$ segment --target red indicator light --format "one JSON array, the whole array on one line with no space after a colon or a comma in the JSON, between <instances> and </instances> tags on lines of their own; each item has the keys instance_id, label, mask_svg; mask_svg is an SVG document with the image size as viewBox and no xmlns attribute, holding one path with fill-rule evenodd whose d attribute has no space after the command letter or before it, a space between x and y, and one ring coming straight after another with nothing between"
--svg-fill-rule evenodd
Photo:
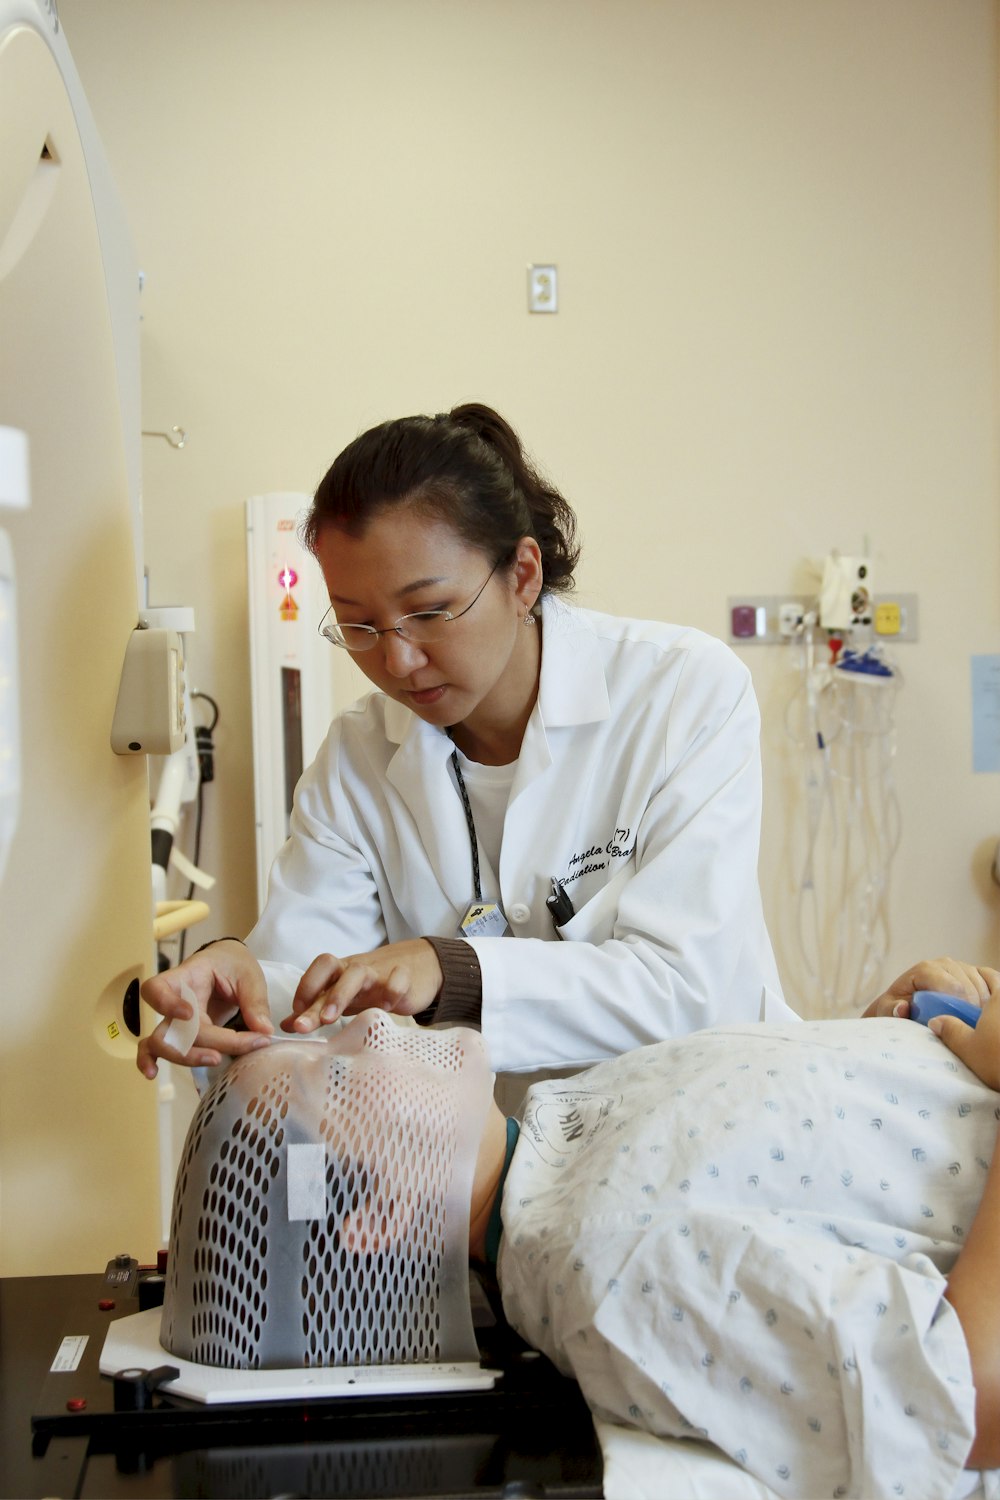
<instances>
[{"instance_id":1,"label":"red indicator light","mask_svg":"<svg viewBox=\"0 0 1000 1500\"><path fill-rule=\"evenodd\" d=\"M298 581L298 576L295 570L286 565L278 575L278 581L281 586L286 592L295 586Z\"/></svg>"}]
</instances>

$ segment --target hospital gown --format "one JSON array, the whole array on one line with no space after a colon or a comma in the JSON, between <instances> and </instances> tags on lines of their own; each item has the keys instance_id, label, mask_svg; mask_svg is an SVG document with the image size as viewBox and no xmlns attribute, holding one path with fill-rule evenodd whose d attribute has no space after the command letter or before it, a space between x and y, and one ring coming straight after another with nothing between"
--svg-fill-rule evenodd
<instances>
[{"instance_id":1,"label":"hospital gown","mask_svg":"<svg viewBox=\"0 0 1000 1500\"><path fill-rule=\"evenodd\" d=\"M966 1344L957 1316L943 1296L946 1278L974 1218L996 1138L1000 1100L922 1026L892 1018L719 1028L641 1049L600 1065L570 1083L556 1079L532 1088L504 1191L499 1277L507 1317L521 1334L579 1382L596 1416L666 1436L707 1439L782 1496L948 1497L959 1477L974 1434L974 1393Z\"/></svg>"}]
</instances>

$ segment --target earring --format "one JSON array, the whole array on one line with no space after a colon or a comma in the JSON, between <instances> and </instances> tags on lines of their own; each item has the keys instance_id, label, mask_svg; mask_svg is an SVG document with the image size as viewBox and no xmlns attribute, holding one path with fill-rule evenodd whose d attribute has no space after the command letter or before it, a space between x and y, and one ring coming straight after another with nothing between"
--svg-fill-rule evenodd
<instances>
[{"instance_id":1,"label":"earring","mask_svg":"<svg viewBox=\"0 0 1000 1500\"><path fill-rule=\"evenodd\" d=\"M536 622L535 617L530 608L526 608L525 615L523 621L523 625L527 627L534 626Z\"/></svg>"}]
</instances>

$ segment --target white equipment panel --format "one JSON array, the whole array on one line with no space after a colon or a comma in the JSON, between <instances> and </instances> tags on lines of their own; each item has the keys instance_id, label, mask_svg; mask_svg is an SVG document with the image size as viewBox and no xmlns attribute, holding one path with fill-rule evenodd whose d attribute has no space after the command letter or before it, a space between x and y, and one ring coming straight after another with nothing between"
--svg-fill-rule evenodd
<instances>
[{"instance_id":1,"label":"white equipment panel","mask_svg":"<svg viewBox=\"0 0 1000 1500\"><path fill-rule=\"evenodd\" d=\"M263 906L271 862L287 836L294 789L303 769L314 757L328 729L335 703L335 651L318 633L318 625L329 604L319 566L299 541L299 529L311 502L309 494L278 492L251 497L246 503L258 905Z\"/></svg>"}]
</instances>

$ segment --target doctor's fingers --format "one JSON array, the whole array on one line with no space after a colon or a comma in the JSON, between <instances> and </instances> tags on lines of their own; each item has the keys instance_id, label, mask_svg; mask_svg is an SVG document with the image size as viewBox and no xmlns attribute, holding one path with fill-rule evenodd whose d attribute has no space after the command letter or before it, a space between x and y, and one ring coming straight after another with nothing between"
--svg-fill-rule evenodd
<instances>
[{"instance_id":1,"label":"doctor's fingers","mask_svg":"<svg viewBox=\"0 0 1000 1500\"><path fill-rule=\"evenodd\" d=\"M176 1024L173 1020L165 1019L147 1036L139 1041L136 1061L139 1071L148 1079L156 1078L159 1060L187 1067L214 1067L221 1063L223 1056L238 1056L270 1045L269 1037L250 1031L234 1031L227 1028L215 1026L202 1019L196 1037L189 1043L182 1026L171 1034L171 1027Z\"/></svg>"},{"instance_id":2,"label":"doctor's fingers","mask_svg":"<svg viewBox=\"0 0 1000 1500\"><path fill-rule=\"evenodd\" d=\"M331 955L320 955L308 968L300 981L294 997L292 1014L281 1022L282 1029L293 1033L310 1032L320 1025L334 1021L348 1008L350 1002L376 982L376 972L371 966L356 959L340 960Z\"/></svg>"},{"instance_id":3,"label":"doctor's fingers","mask_svg":"<svg viewBox=\"0 0 1000 1500\"><path fill-rule=\"evenodd\" d=\"M406 965L398 964L386 969L367 968L367 978L358 986L341 982L336 986L328 1007L322 1014L325 1022L336 1018L332 1008L336 1006L336 1014L351 1014L370 1008L377 1008L402 1015L412 1015L426 1007L416 999L413 976ZM349 965L344 980L349 981L353 966Z\"/></svg>"},{"instance_id":4,"label":"doctor's fingers","mask_svg":"<svg viewBox=\"0 0 1000 1500\"><path fill-rule=\"evenodd\" d=\"M292 1016L298 1016L304 1014L321 1002L326 993L344 971L347 962L329 953L323 953L314 958L302 975L296 989L292 1004Z\"/></svg>"},{"instance_id":5,"label":"doctor's fingers","mask_svg":"<svg viewBox=\"0 0 1000 1500\"><path fill-rule=\"evenodd\" d=\"M394 986L392 982L393 970L386 974L370 964L348 959L340 976L329 989L322 1005L320 1018L323 1023L329 1023L343 1015L370 1008L393 1009Z\"/></svg>"},{"instance_id":6,"label":"doctor's fingers","mask_svg":"<svg viewBox=\"0 0 1000 1500\"><path fill-rule=\"evenodd\" d=\"M264 976L258 962L241 944L227 941L212 944L177 967L147 979L141 987L142 998L163 1018L190 1019L193 1004L198 1006L206 1022L216 1024L227 1020L238 1010L250 1031L269 1033L273 1031Z\"/></svg>"},{"instance_id":7,"label":"doctor's fingers","mask_svg":"<svg viewBox=\"0 0 1000 1500\"><path fill-rule=\"evenodd\" d=\"M281 1029L292 1034L311 1032L321 1024L321 1014L329 998L331 988L344 972L346 962L330 954L320 954L310 964L300 979L293 998L291 1014L280 1022Z\"/></svg>"}]
</instances>

